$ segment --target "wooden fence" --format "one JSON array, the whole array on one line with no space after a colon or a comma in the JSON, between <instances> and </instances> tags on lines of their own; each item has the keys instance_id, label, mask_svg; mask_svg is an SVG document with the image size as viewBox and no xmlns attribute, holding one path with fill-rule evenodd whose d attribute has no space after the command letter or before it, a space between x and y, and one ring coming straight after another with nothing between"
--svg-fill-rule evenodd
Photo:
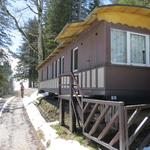
<instances>
[{"instance_id":1,"label":"wooden fence","mask_svg":"<svg viewBox=\"0 0 150 150\"><path fill-rule=\"evenodd\" d=\"M143 149L146 145L150 144L150 104L143 104L139 105L125 106L125 129L127 150L132 149L134 149L134 147L138 148L138 150L143 150Z\"/></svg>"},{"instance_id":2,"label":"wooden fence","mask_svg":"<svg viewBox=\"0 0 150 150\"><path fill-rule=\"evenodd\" d=\"M150 145L150 104L132 105L126 106L125 107L123 102L105 101L101 100L89 99L83 99L83 134L90 139L98 143L104 147L111 150L135 150L133 149L143 150L144 147Z\"/></svg>"},{"instance_id":3,"label":"wooden fence","mask_svg":"<svg viewBox=\"0 0 150 150\"><path fill-rule=\"evenodd\" d=\"M107 148L111 150L115 150L119 149L121 150L125 150L125 144L124 119L124 103L122 102L104 101L100 100L88 99L83 99L83 134L92 140Z\"/></svg>"}]
</instances>

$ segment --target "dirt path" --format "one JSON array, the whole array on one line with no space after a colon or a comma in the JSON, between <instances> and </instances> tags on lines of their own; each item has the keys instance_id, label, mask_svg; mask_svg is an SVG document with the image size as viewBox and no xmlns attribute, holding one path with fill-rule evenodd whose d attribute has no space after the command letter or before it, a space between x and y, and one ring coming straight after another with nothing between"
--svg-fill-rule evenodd
<instances>
[{"instance_id":1,"label":"dirt path","mask_svg":"<svg viewBox=\"0 0 150 150\"><path fill-rule=\"evenodd\" d=\"M37 136L30 122L25 110L21 99L17 97L15 97L8 105L4 110L0 118L0 150L44 150L43 146L41 145L40 141ZM0 101L1 106L0 108L1 110L3 103L4 105L4 99L1 104L1 102Z\"/></svg>"}]
</instances>

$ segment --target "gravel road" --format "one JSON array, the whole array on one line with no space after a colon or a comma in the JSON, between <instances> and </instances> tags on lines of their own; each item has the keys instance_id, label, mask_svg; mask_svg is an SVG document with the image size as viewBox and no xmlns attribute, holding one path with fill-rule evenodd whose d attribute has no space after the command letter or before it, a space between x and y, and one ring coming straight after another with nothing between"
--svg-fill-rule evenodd
<instances>
[{"instance_id":1,"label":"gravel road","mask_svg":"<svg viewBox=\"0 0 150 150\"><path fill-rule=\"evenodd\" d=\"M1 114L0 119L0 150L44 150L44 149L37 136L35 131L32 126L27 115L21 99L22 98L16 97L14 97L8 104L7 106ZM1 111L6 101L5 99L0 99L0 111Z\"/></svg>"}]
</instances>

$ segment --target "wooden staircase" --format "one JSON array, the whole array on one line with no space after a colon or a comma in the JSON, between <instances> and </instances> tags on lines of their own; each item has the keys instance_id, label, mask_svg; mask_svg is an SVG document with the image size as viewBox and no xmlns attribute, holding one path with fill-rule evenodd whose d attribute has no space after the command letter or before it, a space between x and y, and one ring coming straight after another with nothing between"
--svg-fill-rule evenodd
<instances>
[{"instance_id":1,"label":"wooden staircase","mask_svg":"<svg viewBox=\"0 0 150 150\"><path fill-rule=\"evenodd\" d=\"M64 123L64 115L63 100L68 100L69 102L69 107L70 121L71 119L69 127L72 132L76 130L76 121L78 125L81 129L81 126L83 118L82 114L83 106L83 94L79 85L78 79L78 75L74 75L72 72L70 75L63 75L64 78L64 76L69 77L69 84L66 85L69 86L69 95L63 95L61 91L62 87L61 76L59 78L59 97L58 95L59 99L60 103L59 102L60 114L60 124L63 125Z\"/></svg>"}]
</instances>

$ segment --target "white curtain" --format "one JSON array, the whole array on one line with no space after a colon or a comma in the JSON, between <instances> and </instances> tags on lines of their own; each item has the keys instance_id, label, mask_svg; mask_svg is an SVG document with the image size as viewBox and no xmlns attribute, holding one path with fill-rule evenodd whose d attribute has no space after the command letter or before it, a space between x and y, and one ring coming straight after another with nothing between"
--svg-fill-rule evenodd
<instances>
[{"instance_id":1,"label":"white curtain","mask_svg":"<svg viewBox=\"0 0 150 150\"><path fill-rule=\"evenodd\" d=\"M112 28L111 33L111 61L115 63L127 63L127 49L126 32L117 30L113 30Z\"/></svg>"},{"instance_id":2,"label":"white curtain","mask_svg":"<svg viewBox=\"0 0 150 150\"><path fill-rule=\"evenodd\" d=\"M142 64L146 64L146 41L145 36L143 36L135 34L131 34L130 38L130 42L131 58L131 63Z\"/></svg>"}]
</instances>

